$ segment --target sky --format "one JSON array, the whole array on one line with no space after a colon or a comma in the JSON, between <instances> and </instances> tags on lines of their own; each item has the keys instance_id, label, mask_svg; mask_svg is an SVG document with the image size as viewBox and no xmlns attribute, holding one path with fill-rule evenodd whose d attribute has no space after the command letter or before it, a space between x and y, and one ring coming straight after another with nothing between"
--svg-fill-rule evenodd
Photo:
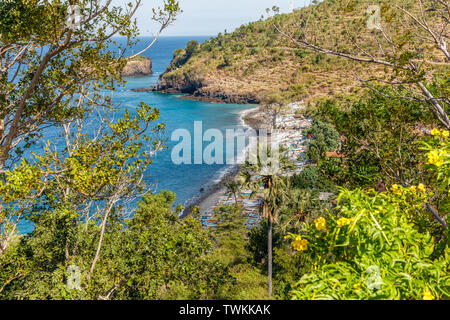
<instances>
[{"instance_id":1,"label":"sky","mask_svg":"<svg viewBox=\"0 0 450 320\"><path fill-rule=\"evenodd\" d=\"M168 36L216 35L220 32L224 32L225 28L229 33L243 24L259 20L262 14L266 14L265 9L269 7L278 6L282 12L289 12L290 4L290 0L179 0L181 8L183 11L174 23L166 29L163 35ZM152 8L161 3L161 0L143 0L143 4L138 10L136 14L137 22L141 31L141 35L151 35L157 32L159 26L151 21L152 13ZM309 0L294 0L294 7L300 7L309 2ZM123 4L129 2L129 0L117 0L114 2Z\"/></svg>"}]
</instances>

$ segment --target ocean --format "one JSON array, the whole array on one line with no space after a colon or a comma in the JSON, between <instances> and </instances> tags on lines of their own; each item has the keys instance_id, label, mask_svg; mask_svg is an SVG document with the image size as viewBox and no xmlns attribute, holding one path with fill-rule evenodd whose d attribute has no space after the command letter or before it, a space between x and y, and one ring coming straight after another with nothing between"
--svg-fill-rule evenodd
<instances>
[{"instance_id":1,"label":"ocean","mask_svg":"<svg viewBox=\"0 0 450 320\"><path fill-rule=\"evenodd\" d=\"M210 37L162 37L143 55L152 59L153 65L153 75L127 78L125 86L118 88L114 94L113 103L121 106L114 118L121 116L126 108L132 112L142 101L160 110L160 122L165 122L166 128L163 137L168 139L166 144L168 148L158 153L146 173L146 182L151 188L152 192L156 193L162 190L169 190L177 194L177 203L186 204L191 199L199 194L201 189L206 189L219 180L232 166L223 164L209 165L205 164L177 165L173 163L171 157L172 149L179 141L170 141L172 132L177 129L187 129L193 136L194 121L202 121L203 132L211 128L219 129L225 135L225 129L243 129L245 126L241 120L240 113L245 110L256 107L252 105L245 105L210 103L185 99L180 99L181 95L147 92L134 92L129 89L147 88L156 84L159 77L171 60L175 49L184 48L190 39L202 42ZM151 38L139 38L140 42L133 48L133 52L137 53L148 44ZM45 131L43 140L56 139L60 131L51 129ZM29 223L23 223L19 225L20 232L28 232L33 228ZM116 43L122 43L123 39L118 38ZM207 146L210 142L204 142L203 147Z\"/></svg>"}]
</instances>

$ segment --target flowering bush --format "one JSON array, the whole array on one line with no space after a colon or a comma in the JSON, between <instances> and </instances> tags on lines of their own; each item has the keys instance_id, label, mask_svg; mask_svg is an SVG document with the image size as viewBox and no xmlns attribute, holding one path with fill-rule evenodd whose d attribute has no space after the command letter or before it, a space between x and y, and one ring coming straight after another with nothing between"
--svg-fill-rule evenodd
<instances>
[{"instance_id":1,"label":"flowering bush","mask_svg":"<svg viewBox=\"0 0 450 320\"><path fill-rule=\"evenodd\" d=\"M442 255L435 259L431 258L435 248L433 239L428 232L420 232L414 219L417 214L424 211L423 207L431 195L423 185L406 188L397 185L392 187L391 192L377 193L373 191L367 192L358 189L350 191L343 188L338 199L337 215L328 212L326 217L319 218L312 225L306 225L301 235L290 234L286 237L293 240L292 247L308 261L310 267L291 292L292 299L434 299L449 298L450 278L448 274L449 260L449 251L447 245Z\"/></svg>"},{"instance_id":2,"label":"flowering bush","mask_svg":"<svg viewBox=\"0 0 450 320\"><path fill-rule=\"evenodd\" d=\"M426 142L422 142L423 144L423 150L427 151L428 162L431 170L436 172L437 178L437 182L440 183L441 188L449 193L450 191L450 140L449 138L450 132L445 130L440 130L435 128L431 132L433 138Z\"/></svg>"}]
</instances>

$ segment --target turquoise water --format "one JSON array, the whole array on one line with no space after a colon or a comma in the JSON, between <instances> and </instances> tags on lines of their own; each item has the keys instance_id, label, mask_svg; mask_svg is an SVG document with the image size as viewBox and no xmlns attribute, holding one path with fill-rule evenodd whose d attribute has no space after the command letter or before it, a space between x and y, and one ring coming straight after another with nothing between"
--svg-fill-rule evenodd
<instances>
[{"instance_id":1,"label":"turquoise water","mask_svg":"<svg viewBox=\"0 0 450 320\"><path fill-rule=\"evenodd\" d=\"M225 130L243 128L239 113L244 110L256 107L251 105L221 104L180 99L180 95L145 92L133 92L128 89L148 87L156 84L159 76L170 62L175 49L185 47L188 41L193 40L202 42L210 37L162 37L145 55L152 59L154 76L127 78L126 87L119 89L115 96L114 102L119 103L128 108L133 108L142 101L150 105L160 109L160 120L166 123L166 137L170 139L171 133L177 129L188 129L193 137L194 121L202 121L204 131L210 128L215 128L221 130L225 136ZM208 187L211 183L219 178L228 167L224 165L174 165L171 160L171 150L178 142L167 141L168 149L158 154L148 171L150 175L148 182L153 185L153 191L170 190L176 193L178 202L183 203L199 193L200 189ZM137 52L149 42L150 38L141 38L141 42L132 51ZM210 143L204 142L204 147Z\"/></svg>"},{"instance_id":2,"label":"turquoise water","mask_svg":"<svg viewBox=\"0 0 450 320\"><path fill-rule=\"evenodd\" d=\"M170 190L176 193L178 203L184 204L190 199L199 194L200 188L206 188L219 178L228 169L228 165L175 165L171 159L172 149L179 141L170 141L171 133L177 129L188 129L193 137L194 121L202 121L203 131L212 128L220 129L225 136L225 129L236 129L244 127L240 117L240 111L255 107L251 105L219 104L180 99L180 95L145 92L133 92L129 89L145 88L156 84L159 76L171 61L173 51L178 48L184 48L188 41L194 39L200 42L209 37L169 37L159 39L156 45L149 50L145 55L152 59L154 75L150 76L128 78L125 87L116 89L113 102L121 106L114 118L121 116L126 108L132 111L142 101L160 110L160 121L165 122L166 126L164 137L170 139L166 144L168 148L158 153L147 171L148 177L146 181L155 193L161 190ZM60 139L60 129L52 128L45 131L43 139L48 140ZM30 224L25 222L18 228L23 232L29 232L33 228ZM146 44L149 39L144 39L133 51L136 52ZM204 142L204 147L210 143Z\"/></svg>"},{"instance_id":3,"label":"turquoise water","mask_svg":"<svg viewBox=\"0 0 450 320\"><path fill-rule=\"evenodd\" d=\"M225 129L243 128L239 112L254 106L247 106L231 104L217 104L181 99L179 95L151 93L138 93L121 89L116 96L115 101L121 103L126 107L132 109L141 101L160 109L160 120L166 123L165 137L170 138L167 143L168 149L158 153L154 161L149 168L150 178L148 182L153 185L153 190L170 190L176 193L178 200L182 203L199 193L200 189L208 186L213 181L219 178L222 173L227 169L227 165L187 165L183 164L179 165L172 164L171 155L172 149L179 141L170 141L171 133L177 129L187 129L193 138L194 121L202 121L203 132L210 128L215 128L221 130L225 136ZM127 88L137 88L142 87L142 83L156 83L157 76L128 79ZM210 143L204 142L203 146L205 147Z\"/></svg>"}]
</instances>

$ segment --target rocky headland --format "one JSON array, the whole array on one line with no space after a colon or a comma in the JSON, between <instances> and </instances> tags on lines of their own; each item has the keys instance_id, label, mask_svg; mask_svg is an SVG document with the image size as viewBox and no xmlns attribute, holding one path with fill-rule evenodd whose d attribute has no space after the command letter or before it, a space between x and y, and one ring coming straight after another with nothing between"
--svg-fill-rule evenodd
<instances>
[{"instance_id":1,"label":"rocky headland","mask_svg":"<svg viewBox=\"0 0 450 320\"><path fill-rule=\"evenodd\" d=\"M180 93L186 94L182 98L186 99L197 100L216 103L247 104L258 104L263 100L263 95L255 93L250 90L245 91L238 87L232 80L228 80L227 84L224 85L224 82L219 79L209 78L202 78L187 76L177 79L163 76L158 84L152 87L139 89L133 89L133 91L140 92Z\"/></svg>"}]
</instances>

